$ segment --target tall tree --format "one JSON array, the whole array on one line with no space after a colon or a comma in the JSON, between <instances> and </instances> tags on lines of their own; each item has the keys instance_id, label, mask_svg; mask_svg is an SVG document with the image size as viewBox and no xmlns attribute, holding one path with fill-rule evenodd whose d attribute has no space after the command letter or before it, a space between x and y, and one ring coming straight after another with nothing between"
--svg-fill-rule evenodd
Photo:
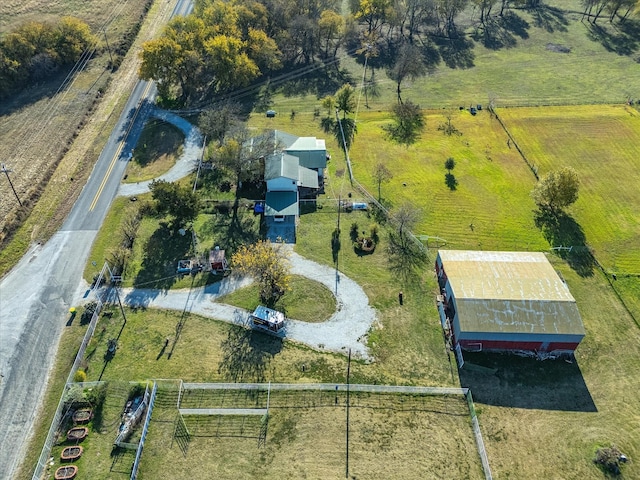
<instances>
[{"instance_id":1,"label":"tall tree","mask_svg":"<svg viewBox=\"0 0 640 480\"><path fill-rule=\"evenodd\" d=\"M540 208L549 210L553 213L572 204L578 199L579 187L580 181L577 173L572 167L565 167L556 171L552 171L537 183L532 192L532 196L535 202Z\"/></svg>"},{"instance_id":2,"label":"tall tree","mask_svg":"<svg viewBox=\"0 0 640 480\"><path fill-rule=\"evenodd\" d=\"M402 103L401 92L401 84L406 79L415 79L426 74L427 70L422 53L418 46L406 43L401 46L397 55L396 60L393 66L388 72L389 77L396 82L397 88L397 97L398 103Z\"/></svg>"},{"instance_id":3,"label":"tall tree","mask_svg":"<svg viewBox=\"0 0 640 480\"><path fill-rule=\"evenodd\" d=\"M354 13L355 18L364 22L367 26L367 33L371 33L376 30L379 30L382 26L393 14L393 10L391 0L360 0L357 9Z\"/></svg>"},{"instance_id":4,"label":"tall tree","mask_svg":"<svg viewBox=\"0 0 640 480\"><path fill-rule=\"evenodd\" d=\"M217 146L222 146L227 135L230 131L240 123L238 116L240 111L240 105L233 102L224 102L202 112L198 118L198 125L202 132L206 135L209 140L217 142Z\"/></svg>"},{"instance_id":5,"label":"tall tree","mask_svg":"<svg viewBox=\"0 0 640 480\"><path fill-rule=\"evenodd\" d=\"M289 288L290 280L289 268L286 262L284 250L272 244L267 240L258 242L249 246L242 245L232 257L232 266L240 272L249 275L255 279L259 286L260 300L268 306L273 306L286 292Z\"/></svg>"},{"instance_id":6,"label":"tall tree","mask_svg":"<svg viewBox=\"0 0 640 480\"><path fill-rule=\"evenodd\" d=\"M159 213L167 214L173 217L173 226L176 228L192 221L197 217L200 208L199 199L189 186L161 180L154 180L150 186L152 197L156 203L156 208Z\"/></svg>"},{"instance_id":7,"label":"tall tree","mask_svg":"<svg viewBox=\"0 0 640 480\"><path fill-rule=\"evenodd\" d=\"M331 58L335 59L337 52L344 34L344 21L343 17L333 10L323 10L318 23L320 37L322 41L322 54L326 59Z\"/></svg>"},{"instance_id":8,"label":"tall tree","mask_svg":"<svg viewBox=\"0 0 640 480\"><path fill-rule=\"evenodd\" d=\"M378 201L381 202L381 184L389 182L393 178L393 174L391 172L382 162L378 162L375 167L373 172L374 178L376 182L378 190Z\"/></svg>"},{"instance_id":9,"label":"tall tree","mask_svg":"<svg viewBox=\"0 0 640 480\"><path fill-rule=\"evenodd\" d=\"M264 157L274 152L274 146L273 139L269 134L265 134L257 136L252 136L249 130L243 125L238 125L230 130L229 134L225 138L223 144L216 148L213 153L213 160L231 172L235 177L237 186L243 181L254 181L260 174L260 158Z\"/></svg>"},{"instance_id":10,"label":"tall tree","mask_svg":"<svg viewBox=\"0 0 640 480\"><path fill-rule=\"evenodd\" d=\"M383 126L384 129L394 141L408 145L416 141L419 136L424 129L425 125L424 115L420 106L415 104L410 101L396 104L392 107L393 119L393 123Z\"/></svg>"}]
</instances>

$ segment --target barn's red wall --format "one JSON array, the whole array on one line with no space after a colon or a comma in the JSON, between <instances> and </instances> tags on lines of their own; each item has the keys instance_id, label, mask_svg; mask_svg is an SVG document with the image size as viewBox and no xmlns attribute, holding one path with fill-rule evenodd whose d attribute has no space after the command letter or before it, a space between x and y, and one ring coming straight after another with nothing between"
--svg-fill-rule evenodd
<instances>
[{"instance_id":1,"label":"barn's red wall","mask_svg":"<svg viewBox=\"0 0 640 480\"><path fill-rule=\"evenodd\" d=\"M542 347L544 342L526 342L504 341L493 341L471 340L460 340L460 345L462 349L478 350L478 344L482 344L482 350L514 350L535 351L544 351L548 352L559 351L573 351L577 348L578 344L573 342L569 343L565 342L552 342L548 344L544 350Z\"/></svg>"}]
</instances>

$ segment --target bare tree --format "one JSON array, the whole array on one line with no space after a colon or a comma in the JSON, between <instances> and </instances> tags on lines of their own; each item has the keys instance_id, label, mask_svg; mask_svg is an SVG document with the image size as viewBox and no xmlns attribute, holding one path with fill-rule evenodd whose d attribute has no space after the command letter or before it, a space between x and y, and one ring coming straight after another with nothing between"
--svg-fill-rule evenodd
<instances>
[{"instance_id":1,"label":"bare tree","mask_svg":"<svg viewBox=\"0 0 640 480\"><path fill-rule=\"evenodd\" d=\"M381 184L388 182L393 178L393 174L389 170L383 163L379 162L375 167L374 172L374 177L376 181L378 189L378 201L382 200L381 199Z\"/></svg>"}]
</instances>

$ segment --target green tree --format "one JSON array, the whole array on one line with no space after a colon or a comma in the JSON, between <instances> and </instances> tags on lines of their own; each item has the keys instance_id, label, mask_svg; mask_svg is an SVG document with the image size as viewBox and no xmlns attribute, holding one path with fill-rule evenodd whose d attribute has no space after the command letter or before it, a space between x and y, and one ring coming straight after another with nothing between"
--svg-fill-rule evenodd
<instances>
[{"instance_id":1,"label":"green tree","mask_svg":"<svg viewBox=\"0 0 640 480\"><path fill-rule=\"evenodd\" d=\"M344 18L339 14L332 10L324 10L321 14L319 21L318 20L319 33L322 43L322 55L326 58L335 58L343 37L344 31Z\"/></svg>"},{"instance_id":2,"label":"green tree","mask_svg":"<svg viewBox=\"0 0 640 480\"><path fill-rule=\"evenodd\" d=\"M97 40L91 33L90 27L82 21L73 17L63 17L57 26L55 31L56 41L55 49L60 60L64 64L68 64L76 62L80 57L82 53L86 49Z\"/></svg>"},{"instance_id":3,"label":"green tree","mask_svg":"<svg viewBox=\"0 0 640 480\"><path fill-rule=\"evenodd\" d=\"M450 173L454 168L456 164L454 159L453 157L449 157L445 162L445 164L444 165L446 170Z\"/></svg>"},{"instance_id":4,"label":"green tree","mask_svg":"<svg viewBox=\"0 0 640 480\"><path fill-rule=\"evenodd\" d=\"M173 217L174 228L181 226L194 220L198 215L200 208L199 199L189 186L162 180L154 180L150 186L153 200L156 202L156 208L159 214L167 214Z\"/></svg>"},{"instance_id":5,"label":"green tree","mask_svg":"<svg viewBox=\"0 0 640 480\"><path fill-rule=\"evenodd\" d=\"M425 125L424 115L420 106L415 104L410 101L396 104L392 107L393 119L393 123L383 126L384 129L394 141L408 145L416 141L424 129Z\"/></svg>"},{"instance_id":6,"label":"green tree","mask_svg":"<svg viewBox=\"0 0 640 480\"><path fill-rule=\"evenodd\" d=\"M232 257L232 265L238 272L249 275L258 282L260 294L260 300L268 306L273 306L289 289L291 278L285 256L284 250L267 240L246 246L242 245Z\"/></svg>"},{"instance_id":7,"label":"green tree","mask_svg":"<svg viewBox=\"0 0 640 480\"><path fill-rule=\"evenodd\" d=\"M356 106L356 98L355 89L349 84L345 84L337 91L334 97L335 99L335 105L338 110L338 112L342 112L344 119L349 114L354 113Z\"/></svg>"},{"instance_id":8,"label":"green tree","mask_svg":"<svg viewBox=\"0 0 640 480\"><path fill-rule=\"evenodd\" d=\"M361 20L367 25L367 32L370 33L381 28L384 23L393 16L392 0L360 0L354 15L356 19Z\"/></svg>"},{"instance_id":9,"label":"green tree","mask_svg":"<svg viewBox=\"0 0 640 480\"><path fill-rule=\"evenodd\" d=\"M335 93L336 116L342 111L342 118L337 119L334 125L334 134L340 146L343 148L349 149L357 132L355 121L351 118L347 118L347 115L354 112L356 107L356 100L355 89L349 84L345 84Z\"/></svg>"},{"instance_id":10,"label":"green tree","mask_svg":"<svg viewBox=\"0 0 640 480\"><path fill-rule=\"evenodd\" d=\"M551 172L538 182L531 193L534 201L541 209L548 210L554 213L572 204L578 199L579 187L580 181L577 173L572 167L564 167L559 170Z\"/></svg>"}]
</instances>

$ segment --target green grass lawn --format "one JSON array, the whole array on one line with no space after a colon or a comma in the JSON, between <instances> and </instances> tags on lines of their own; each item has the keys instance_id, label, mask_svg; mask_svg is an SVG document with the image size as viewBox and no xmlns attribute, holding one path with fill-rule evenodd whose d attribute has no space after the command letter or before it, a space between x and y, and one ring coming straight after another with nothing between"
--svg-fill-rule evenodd
<instances>
[{"instance_id":1,"label":"green grass lawn","mask_svg":"<svg viewBox=\"0 0 640 480\"><path fill-rule=\"evenodd\" d=\"M584 232L584 240L592 248L597 259L608 271L621 274L627 273L640 274L640 198L636 179L640 164L636 147L640 140L640 114L634 109L624 106L594 106L590 107L568 107L500 109L499 114L528 159L537 165L541 175L564 166L571 166L577 171L581 183L578 201L567 210Z\"/></svg>"},{"instance_id":2,"label":"green grass lawn","mask_svg":"<svg viewBox=\"0 0 640 480\"><path fill-rule=\"evenodd\" d=\"M152 420L140 473L140 479L156 479L169 469L175 479L204 479L213 477L223 479L248 478L272 479L289 478L331 479L345 478L344 430L345 422L345 395L342 391L334 400L333 392L287 392L272 390L270 398L270 411L265 445L257 445L261 424L260 417L183 417L191 437L182 454L173 438L175 420L175 409L164 408L158 412L159 421ZM469 413L463 397L390 395L386 394L351 394L350 422L349 477L376 479L401 478L484 478L469 422ZM225 392L225 406L232 406L231 392ZM462 461L450 459L452 450L457 451Z\"/></svg>"},{"instance_id":3,"label":"green grass lawn","mask_svg":"<svg viewBox=\"0 0 640 480\"><path fill-rule=\"evenodd\" d=\"M183 133L171 124L153 119L146 123L133 153L133 157L127 166L125 182L130 183L140 182L154 179L167 172L171 168L182 153L185 138Z\"/></svg>"},{"instance_id":4,"label":"green grass lawn","mask_svg":"<svg viewBox=\"0 0 640 480\"><path fill-rule=\"evenodd\" d=\"M287 318L313 323L323 322L329 319L336 309L336 302L332 292L320 283L298 275L291 275L290 289L272 308L284 312ZM236 306L252 312L260 303L259 287L254 284L219 298L218 302Z\"/></svg>"},{"instance_id":5,"label":"green grass lawn","mask_svg":"<svg viewBox=\"0 0 640 480\"><path fill-rule=\"evenodd\" d=\"M435 236L445 239L447 248L493 250L547 250L549 246L534 223L532 212L535 206L529 194L536 180L515 150L508 147L506 134L497 121L484 110L473 116L466 111L448 110L443 112L429 111L426 116L427 126L420 141L408 147L398 145L384 138L382 126L390 122L390 116L384 112L361 114L356 138L351 152L354 174L369 192L377 196L377 185L373 175L376 164L383 163L393 174L391 181L381 185L382 202L393 209L407 203L421 210L421 219L415 229L416 234ZM450 157L455 159L455 167L451 172L457 181L455 189L449 188L445 182L445 161ZM447 136L437 128L451 116L451 123L462 134Z\"/></svg>"}]
</instances>

